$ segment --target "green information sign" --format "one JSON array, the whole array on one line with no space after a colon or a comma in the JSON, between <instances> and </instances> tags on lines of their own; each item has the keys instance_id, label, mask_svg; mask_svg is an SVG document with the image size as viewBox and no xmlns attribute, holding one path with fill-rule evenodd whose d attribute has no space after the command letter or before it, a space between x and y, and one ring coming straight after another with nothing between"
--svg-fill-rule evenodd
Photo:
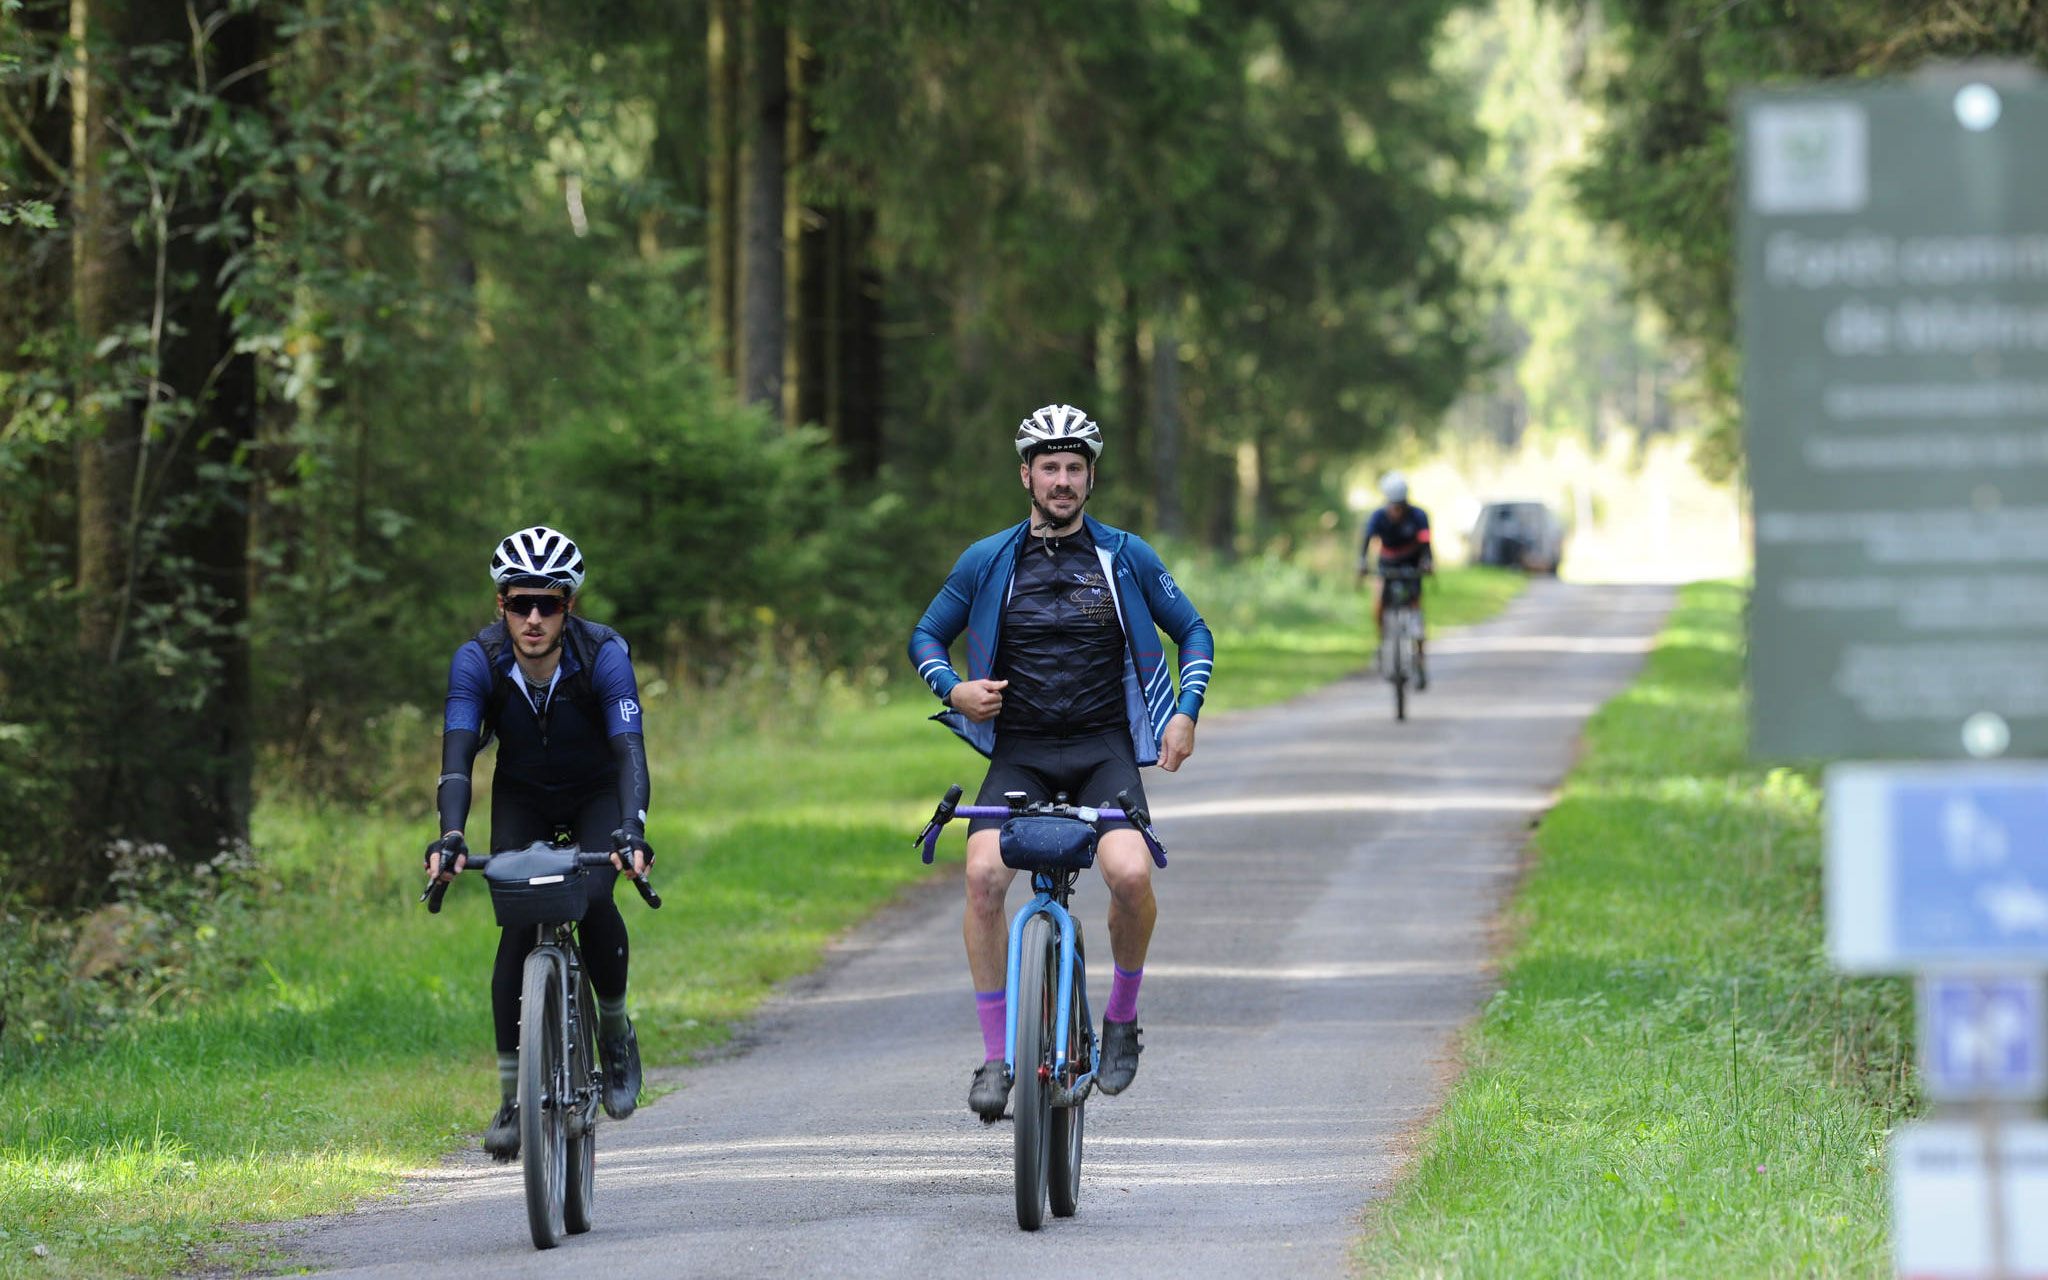
<instances>
[{"instance_id":1,"label":"green information sign","mask_svg":"<svg viewBox=\"0 0 2048 1280\"><path fill-rule=\"evenodd\" d=\"M1748 460L1754 503L1756 582L1749 652L1753 751L1762 756L1933 757L2048 754L2048 152L2048 91L2031 79L1958 71L1950 79L1750 93L1738 104L1740 306Z\"/></svg>"}]
</instances>

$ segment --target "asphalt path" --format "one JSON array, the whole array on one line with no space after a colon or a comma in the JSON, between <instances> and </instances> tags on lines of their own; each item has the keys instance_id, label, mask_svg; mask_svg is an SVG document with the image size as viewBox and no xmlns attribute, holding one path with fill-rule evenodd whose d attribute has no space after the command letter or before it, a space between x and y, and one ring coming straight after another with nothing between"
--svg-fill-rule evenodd
<instances>
[{"instance_id":1,"label":"asphalt path","mask_svg":"<svg viewBox=\"0 0 2048 1280\"><path fill-rule=\"evenodd\" d=\"M1387 1191L1419 1127L1440 1103L1453 1068L1456 1034L1490 995L1493 928L1535 821L1570 765L1582 721L1635 673L1672 599L1666 588L1578 586L1539 581L1497 619L1432 641L1433 686L1396 725L1386 684L1361 675L1279 707L1204 719L1195 756L1176 776L1149 769L1146 782L1172 865L1154 878L1161 909L1139 1007L1146 1052L1131 1090L1088 1103L1080 1212L1027 1235L1014 1224L1009 1123L984 1127L964 1106L981 1047L961 945L957 871L913 892L834 946L820 972L777 993L721 1059L661 1075L678 1090L599 1134L597 1227L544 1254L529 1245L517 1166L494 1166L473 1152L409 1178L401 1193L362 1212L284 1226L273 1241L293 1265L343 1277L726 1276L1343 1276L1364 1207ZM1091 975L1095 1009L1107 996L1106 892L1092 876L1075 899L1101 973ZM972 795L979 763L963 750L958 775Z\"/></svg>"}]
</instances>

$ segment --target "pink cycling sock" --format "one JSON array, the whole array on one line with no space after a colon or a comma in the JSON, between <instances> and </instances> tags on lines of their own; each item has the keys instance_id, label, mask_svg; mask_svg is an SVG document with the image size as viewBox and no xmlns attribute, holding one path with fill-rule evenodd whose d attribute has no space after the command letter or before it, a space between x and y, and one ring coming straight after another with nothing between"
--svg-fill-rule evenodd
<instances>
[{"instance_id":1,"label":"pink cycling sock","mask_svg":"<svg viewBox=\"0 0 2048 1280\"><path fill-rule=\"evenodd\" d=\"M985 1060L1003 1060L1006 1052L1006 990L976 993L976 1004L985 1046Z\"/></svg>"},{"instance_id":2,"label":"pink cycling sock","mask_svg":"<svg viewBox=\"0 0 2048 1280\"><path fill-rule=\"evenodd\" d=\"M1129 1022L1135 1019L1136 1000L1143 974L1142 965L1137 971L1127 971L1113 964L1113 978L1110 996L1104 1010L1104 1017L1106 1021Z\"/></svg>"}]
</instances>

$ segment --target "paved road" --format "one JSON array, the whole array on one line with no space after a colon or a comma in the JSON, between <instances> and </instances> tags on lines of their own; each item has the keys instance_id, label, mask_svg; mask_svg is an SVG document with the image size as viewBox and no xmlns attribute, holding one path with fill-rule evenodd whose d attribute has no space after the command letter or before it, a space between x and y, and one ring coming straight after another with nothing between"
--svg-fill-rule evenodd
<instances>
[{"instance_id":1,"label":"paved road","mask_svg":"<svg viewBox=\"0 0 2048 1280\"><path fill-rule=\"evenodd\" d=\"M1665 589L1537 584L1501 617L1434 645L1435 688L1396 726L1385 684L1358 677L1286 706L1205 720L1196 757L1178 776L1149 770L1147 781L1173 865L1156 880L1162 913L1139 1009L1148 1048L1131 1091L1089 1104L1080 1214L1027 1236L1013 1222L1008 1124L984 1128L963 1105L980 1046L960 944L957 889L950 879L917 892L838 945L822 973L777 997L755 1022L743 1053L674 1074L681 1089L600 1135L598 1227L545 1255L529 1247L517 1173L472 1155L412 1179L401 1197L364 1213L287 1227L279 1243L302 1265L349 1277L700 1276L1342 1276L1362 1206L1384 1192L1416 1127L1442 1098L1456 1031L1488 996L1490 928L1534 819L1569 766L1581 721L1634 673L1671 600ZM1094 879L1076 899L1102 956L1104 891Z\"/></svg>"}]
</instances>

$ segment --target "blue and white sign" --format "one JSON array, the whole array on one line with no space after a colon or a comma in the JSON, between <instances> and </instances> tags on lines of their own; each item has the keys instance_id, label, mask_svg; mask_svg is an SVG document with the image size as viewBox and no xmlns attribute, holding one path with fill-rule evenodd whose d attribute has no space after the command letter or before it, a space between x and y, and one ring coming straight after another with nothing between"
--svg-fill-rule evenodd
<instances>
[{"instance_id":1,"label":"blue and white sign","mask_svg":"<svg viewBox=\"0 0 2048 1280\"><path fill-rule=\"evenodd\" d=\"M2048 969L2048 764L1905 765L1845 764L1830 767L1826 779L1826 879L1828 947L1831 959L1844 970L1869 972L1948 967Z\"/></svg>"},{"instance_id":2,"label":"blue and white sign","mask_svg":"<svg viewBox=\"0 0 2048 1280\"><path fill-rule=\"evenodd\" d=\"M1966 976L1942 975L1922 979L1918 1004L1921 1020L1920 1046L1923 1082L1929 1094L1937 1101L2031 1100L2048 1091L2048 1024L2043 1024L2043 981L2036 975Z\"/></svg>"}]
</instances>

